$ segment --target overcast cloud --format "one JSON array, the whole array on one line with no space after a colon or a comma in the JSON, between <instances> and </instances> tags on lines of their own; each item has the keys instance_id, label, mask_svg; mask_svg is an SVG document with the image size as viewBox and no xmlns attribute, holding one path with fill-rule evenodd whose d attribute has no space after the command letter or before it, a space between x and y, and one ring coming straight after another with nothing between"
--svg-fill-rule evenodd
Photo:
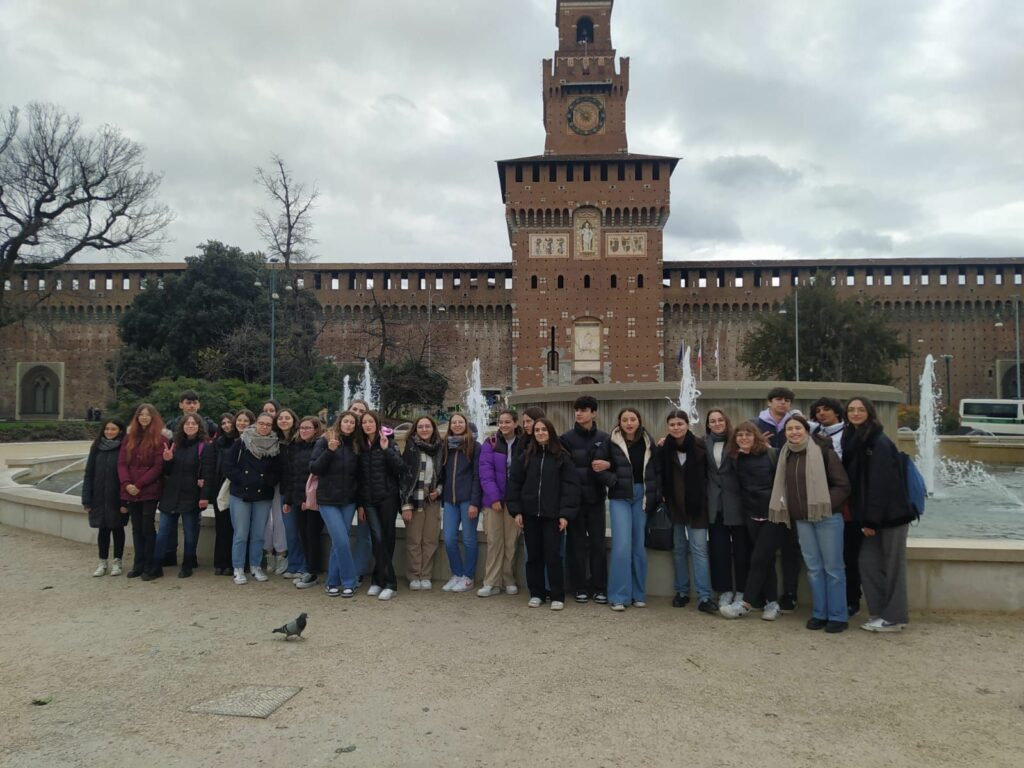
<instances>
[{"instance_id":1,"label":"overcast cloud","mask_svg":"<svg viewBox=\"0 0 1024 768\"><path fill-rule=\"evenodd\" d=\"M5 0L0 18L0 106L56 102L92 127L111 122L146 146L149 167L164 174L162 198L177 212L165 258L182 259L207 238L257 250L252 210L263 202L253 174L275 152L282 154L298 179L317 183L322 193L314 218L317 256L326 262L507 261L510 255L494 160L542 153L540 61L557 47L553 0L328 0L293 2L150 0ZM1024 256L1024 4L1017 0L801 1L618 0L613 15L613 39L619 54L631 57L631 87L627 115L631 151L684 157L673 177L672 215L667 227L664 259Z\"/></svg>"}]
</instances>

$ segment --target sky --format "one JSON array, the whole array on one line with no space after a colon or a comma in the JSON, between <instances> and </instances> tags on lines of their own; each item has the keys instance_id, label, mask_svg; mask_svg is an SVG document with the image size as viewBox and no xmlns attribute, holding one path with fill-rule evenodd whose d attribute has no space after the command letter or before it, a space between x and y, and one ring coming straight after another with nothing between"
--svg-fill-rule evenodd
<instances>
[{"instance_id":1,"label":"sky","mask_svg":"<svg viewBox=\"0 0 1024 768\"><path fill-rule=\"evenodd\" d=\"M111 123L145 147L147 167L162 174L161 199L176 213L161 260L181 260L207 239L260 250L253 214L266 200L255 182L256 169L279 153L297 178L320 189L313 218L316 258L330 262L498 262L511 260L495 161L543 152L541 60L555 51L554 0L216 0L2 0L0 17L0 108L49 101L81 117L87 130ZM683 157L672 178L672 213L665 232L664 260L907 257L1024 257L1024 4L1018 0L775 0L617 0L611 21L617 55L631 57L627 122L630 151Z\"/></svg>"}]
</instances>

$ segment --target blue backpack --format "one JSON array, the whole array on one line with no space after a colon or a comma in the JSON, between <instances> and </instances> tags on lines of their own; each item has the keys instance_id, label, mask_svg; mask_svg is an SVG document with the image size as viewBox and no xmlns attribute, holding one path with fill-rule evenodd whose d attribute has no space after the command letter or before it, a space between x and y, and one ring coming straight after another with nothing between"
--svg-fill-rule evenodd
<instances>
[{"instance_id":1,"label":"blue backpack","mask_svg":"<svg viewBox=\"0 0 1024 768\"><path fill-rule=\"evenodd\" d=\"M924 479L911 457L900 450L899 455L901 472L903 476L906 497L909 505L919 518L924 514L927 491Z\"/></svg>"}]
</instances>

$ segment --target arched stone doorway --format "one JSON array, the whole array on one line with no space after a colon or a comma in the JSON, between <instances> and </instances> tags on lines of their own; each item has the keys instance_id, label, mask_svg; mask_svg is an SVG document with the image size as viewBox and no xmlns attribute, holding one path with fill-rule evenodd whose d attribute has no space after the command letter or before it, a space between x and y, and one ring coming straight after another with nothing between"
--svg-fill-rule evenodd
<instances>
[{"instance_id":1,"label":"arched stone doorway","mask_svg":"<svg viewBox=\"0 0 1024 768\"><path fill-rule=\"evenodd\" d=\"M18 363L18 419L63 419L63 394L62 390L63 364L58 363L35 364L31 363Z\"/></svg>"},{"instance_id":2,"label":"arched stone doorway","mask_svg":"<svg viewBox=\"0 0 1024 768\"><path fill-rule=\"evenodd\" d=\"M1002 397L1008 399L1019 399L1022 395L1018 392L1017 385L1017 365L1011 364L1008 368L1004 370L1002 377L1000 392L1002 393ZM1024 380L1024 365L1022 365L1021 379Z\"/></svg>"},{"instance_id":3,"label":"arched stone doorway","mask_svg":"<svg viewBox=\"0 0 1024 768\"><path fill-rule=\"evenodd\" d=\"M574 383L577 385L593 385L599 383L596 379L590 376L584 376L579 379Z\"/></svg>"}]
</instances>

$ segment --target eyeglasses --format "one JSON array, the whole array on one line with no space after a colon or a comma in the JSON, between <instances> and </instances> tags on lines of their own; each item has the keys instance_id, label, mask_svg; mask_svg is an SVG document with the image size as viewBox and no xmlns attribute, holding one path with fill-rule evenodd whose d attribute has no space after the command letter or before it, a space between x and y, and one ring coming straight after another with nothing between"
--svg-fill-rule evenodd
<instances>
[{"instance_id":1,"label":"eyeglasses","mask_svg":"<svg viewBox=\"0 0 1024 768\"><path fill-rule=\"evenodd\" d=\"M299 430L313 430L316 428L312 425L306 424L302 425L300 425Z\"/></svg>"}]
</instances>

